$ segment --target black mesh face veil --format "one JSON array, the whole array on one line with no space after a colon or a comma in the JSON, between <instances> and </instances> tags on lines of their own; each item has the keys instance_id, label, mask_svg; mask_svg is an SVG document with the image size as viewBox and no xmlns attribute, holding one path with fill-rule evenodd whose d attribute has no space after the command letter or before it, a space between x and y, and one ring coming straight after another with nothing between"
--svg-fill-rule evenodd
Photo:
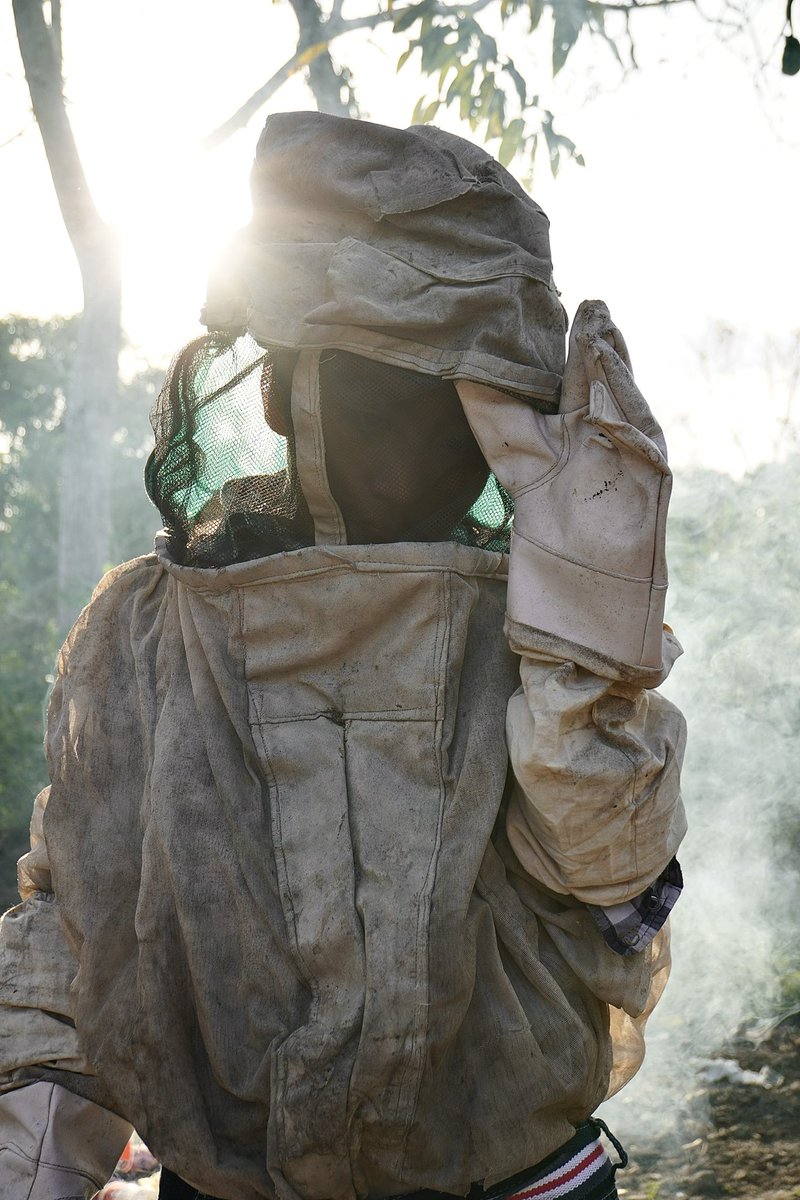
<instances>
[{"instance_id":1,"label":"black mesh face veil","mask_svg":"<svg viewBox=\"0 0 800 1200\"><path fill-rule=\"evenodd\" d=\"M513 503L490 473L468 425L454 385L435 376L387 364L342 351L323 352L319 366L320 403L329 489L341 510L350 543L397 541L453 541L494 550L508 550Z\"/></svg>"},{"instance_id":2,"label":"black mesh face veil","mask_svg":"<svg viewBox=\"0 0 800 1200\"><path fill-rule=\"evenodd\" d=\"M145 472L148 493L161 512L173 559L188 566L220 567L314 544L314 528L299 482L289 393L293 352L262 350L250 336L210 335L188 344L175 359L151 415L156 441ZM452 541L492 550L508 550L513 502L489 472L472 437L453 385L436 377L385 364L340 351L324 351L320 363L320 409L330 492L342 511L349 542Z\"/></svg>"},{"instance_id":3,"label":"black mesh face veil","mask_svg":"<svg viewBox=\"0 0 800 1200\"><path fill-rule=\"evenodd\" d=\"M313 544L313 527L297 479L290 424L284 437L271 428L266 419L265 398L276 385L269 355L247 335L235 338L214 334L190 342L174 359L151 415L156 444L145 469L146 490L161 514L174 560L198 567L219 567Z\"/></svg>"}]
</instances>

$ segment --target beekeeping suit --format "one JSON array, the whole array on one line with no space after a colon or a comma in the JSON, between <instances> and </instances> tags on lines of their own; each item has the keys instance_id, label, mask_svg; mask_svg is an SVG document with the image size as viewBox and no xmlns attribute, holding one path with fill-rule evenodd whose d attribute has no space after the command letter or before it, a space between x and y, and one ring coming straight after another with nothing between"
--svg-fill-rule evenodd
<instances>
[{"instance_id":1,"label":"beekeeping suit","mask_svg":"<svg viewBox=\"0 0 800 1200\"><path fill-rule=\"evenodd\" d=\"M159 403L148 485L167 523L154 552L108 574L71 633L61 655L46 741L52 788L36 802L31 853L19 864L23 903L4 917L0 965L2 1116L0 1187L41 1200L90 1193L110 1171L131 1123L168 1167L210 1194L237 1199L338 1200L436 1189L456 1194L513 1175L550 1154L641 1061L641 1027L667 975L665 932L635 928L621 953L603 931L665 872L685 831L677 778L684 738L680 714L655 691L680 649L663 624L663 531L670 480L660 431L632 381L625 346L600 303L583 306L564 368L565 319L553 285L545 215L484 151L428 127L402 131L312 114L282 114L267 122L253 171L254 217L211 282L204 319L213 333L178 356ZM380 490L403 496L405 461L429 451L401 439L404 413L424 413L426 388L468 421L470 450L443 443L429 453L483 464L479 485L451 476L437 501L395 527L380 506ZM342 415L366 378L368 395L342 434ZM388 457L373 483L362 440ZM360 499L335 480L366 478Z\"/></svg>"}]
</instances>

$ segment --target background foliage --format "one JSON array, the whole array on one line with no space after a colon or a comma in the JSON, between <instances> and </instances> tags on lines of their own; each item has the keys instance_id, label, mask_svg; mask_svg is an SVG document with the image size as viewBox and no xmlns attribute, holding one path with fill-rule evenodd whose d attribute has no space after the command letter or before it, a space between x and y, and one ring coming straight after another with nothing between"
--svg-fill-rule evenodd
<instances>
[{"instance_id":1,"label":"background foliage","mask_svg":"<svg viewBox=\"0 0 800 1200\"><path fill-rule=\"evenodd\" d=\"M76 319L48 321L11 317L0 322L0 646L0 899L4 907L15 901L13 863L25 845L31 800L47 780L42 747L44 708L58 648L56 582L63 391L76 345ZM147 414L161 373L146 370L107 399L114 415L111 451L114 461L112 499L113 563L149 551L160 519L144 493L142 472L150 441ZM94 514L84 510L83 521L90 523Z\"/></svg>"}]
</instances>

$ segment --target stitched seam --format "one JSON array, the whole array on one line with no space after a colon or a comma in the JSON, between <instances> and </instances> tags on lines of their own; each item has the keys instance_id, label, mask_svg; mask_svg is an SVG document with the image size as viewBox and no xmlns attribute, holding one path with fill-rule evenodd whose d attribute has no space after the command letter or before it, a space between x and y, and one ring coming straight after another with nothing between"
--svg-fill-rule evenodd
<instances>
[{"instance_id":1,"label":"stitched seam","mask_svg":"<svg viewBox=\"0 0 800 1200\"><path fill-rule=\"evenodd\" d=\"M653 591L665 591L667 585L654 584L651 577L645 576L635 576L623 573L606 570L599 566L554 550L550 547L527 534L515 529L514 536L531 544L557 560L568 562L579 567L590 571L594 574L600 574L613 578L624 580L629 582L646 584L650 585Z\"/></svg>"},{"instance_id":2,"label":"stitched seam","mask_svg":"<svg viewBox=\"0 0 800 1200\"><path fill-rule=\"evenodd\" d=\"M102 1183L98 1184L97 1178L79 1167L73 1167L57 1162L52 1162L41 1156L37 1158L30 1155L21 1147L11 1140L3 1144L2 1148L14 1154L30 1163L37 1168L42 1167L52 1169L67 1174L83 1178L98 1186L102 1186Z\"/></svg>"},{"instance_id":3,"label":"stitched seam","mask_svg":"<svg viewBox=\"0 0 800 1200\"><path fill-rule=\"evenodd\" d=\"M569 429L563 416L560 418L561 447L557 457L548 470L538 479L522 487L513 493L515 503L519 498L528 494L549 483L560 474L568 460L571 444Z\"/></svg>"}]
</instances>

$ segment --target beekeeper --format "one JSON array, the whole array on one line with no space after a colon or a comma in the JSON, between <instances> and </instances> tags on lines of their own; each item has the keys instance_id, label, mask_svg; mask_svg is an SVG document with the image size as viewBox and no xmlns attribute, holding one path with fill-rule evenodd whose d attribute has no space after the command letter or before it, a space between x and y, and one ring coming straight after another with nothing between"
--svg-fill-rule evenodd
<instances>
[{"instance_id":1,"label":"beekeeper","mask_svg":"<svg viewBox=\"0 0 800 1200\"><path fill-rule=\"evenodd\" d=\"M204 318L210 331L177 356L154 413L156 441L146 480L166 524L153 553L109 572L66 640L50 706L47 751L52 786L35 803L31 851L19 864L22 904L4 916L0 957L0 1194L34 1200L90 1196L109 1176L133 1124L163 1164L162 1197L205 1195L233 1200L347 1200L430 1193L610 1200L614 1167L590 1115L641 1063L643 1024L667 977L666 918L681 884L674 855L686 827L677 784L685 732L679 712L656 691L681 649L664 623L664 530L670 481L662 433L633 381L624 341L600 301L578 309L565 366L565 316L553 282L546 215L484 150L429 126L404 131L312 113L273 115L260 138L252 179L254 214L212 277Z\"/></svg>"}]
</instances>

